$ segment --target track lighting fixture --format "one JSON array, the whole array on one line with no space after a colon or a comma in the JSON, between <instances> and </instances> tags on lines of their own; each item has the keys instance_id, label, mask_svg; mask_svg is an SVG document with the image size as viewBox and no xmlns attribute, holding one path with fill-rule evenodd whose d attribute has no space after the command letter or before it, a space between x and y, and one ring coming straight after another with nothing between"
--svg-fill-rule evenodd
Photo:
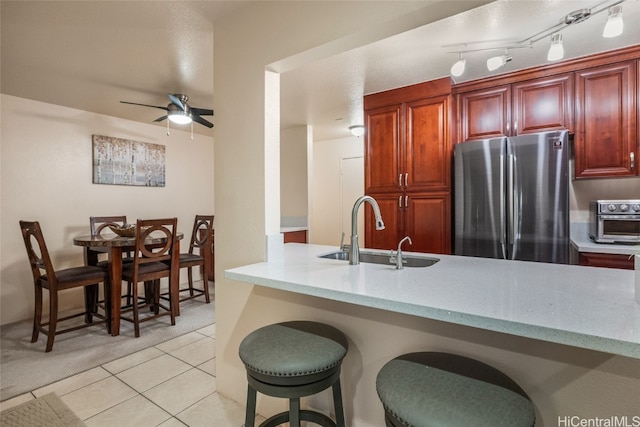
<instances>
[{"instance_id":1,"label":"track lighting fixture","mask_svg":"<svg viewBox=\"0 0 640 427\"><path fill-rule=\"evenodd\" d=\"M608 38L616 37L622 34L623 30L622 7L621 5L617 5L609 8L609 15L607 21L603 31L603 37Z\"/></svg>"},{"instance_id":2,"label":"track lighting fixture","mask_svg":"<svg viewBox=\"0 0 640 427\"><path fill-rule=\"evenodd\" d=\"M562 36L560 33L556 33L551 36L551 44L547 56L547 61L554 61L562 59L564 55L564 50L562 40Z\"/></svg>"},{"instance_id":3,"label":"track lighting fixture","mask_svg":"<svg viewBox=\"0 0 640 427\"><path fill-rule=\"evenodd\" d=\"M457 77L461 76L464 72L466 64L466 59L462 59L462 54L460 53L459 59L456 63L455 62L451 68L451 75Z\"/></svg>"},{"instance_id":4,"label":"track lighting fixture","mask_svg":"<svg viewBox=\"0 0 640 427\"><path fill-rule=\"evenodd\" d=\"M493 71L503 66L508 62L512 60L512 56L506 53L506 49L531 48L538 41L551 36L551 44L547 56L547 61L557 61L564 57L563 39L560 30L567 26L571 26L581 23L602 12L608 10L608 18L602 34L603 37L616 37L623 33L622 4L625 0L604 0L592 8L582 8L571 12L564 16L560 22L531 36L520 41L515 41L506 45L448 52L458 54L460 59L452 65L450 72L452 76L459 77L465 72L466 59L461 58L463 54L501 49L505 49L505 54L489 58L486 63L489 71ZM457 44L457 46L465 46L476 43L482 43L486 46L489 42L475 42Z\"/></svg>"},{"instance_id":5,"label":"track lighting fixture","mask_svg":"<svg viewBox=\"0 0 640 427\"><path fill-rule=\"evenodd\" d=\"M493 71L503 66L508 62L512 61L512 56L510 55L505 51L505 55L496 56L492 57L487 60L487 67L489 71Z\"/></svg>"}]
</instances>

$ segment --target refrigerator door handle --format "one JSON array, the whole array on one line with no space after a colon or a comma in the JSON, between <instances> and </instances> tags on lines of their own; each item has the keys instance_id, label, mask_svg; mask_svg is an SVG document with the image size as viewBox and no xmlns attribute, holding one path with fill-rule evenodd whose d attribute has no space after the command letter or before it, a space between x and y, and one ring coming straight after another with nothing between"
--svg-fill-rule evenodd
<instances>
[{"instance_id":1,"label":"refrigerator door handle","mask_svg":"<svg viewBox=\"0 0 640 427\"><path fill-rule=\"evenodd\" d=\"M505 228L507 227L506 221L507 223L508 218L505 218L506 214L506 200L507 196L504 191L500 191L499 204L500 202L500 228L499 239L502 252L502 259L507 259L506 234ZM504 182L505 176L505 166L504 155L500 154L500 160L499 165L500 182Z\"/></svg>"},{"instance_id":2,"label":"refrigerator door handle","mask_svg":"<svg viewBox=\"0 0 640 427\"><path fill-rule=\"evenodd\" d=\"M516 200L516 196L514 192L515 186L515 159L513 154L508 154L507 188L507 201L508 205L507 209L508 245L509 259L514 259L514 255L513 251L515 239L515 232L516 206L515 208Z\"/></svg>"}]
</instances>

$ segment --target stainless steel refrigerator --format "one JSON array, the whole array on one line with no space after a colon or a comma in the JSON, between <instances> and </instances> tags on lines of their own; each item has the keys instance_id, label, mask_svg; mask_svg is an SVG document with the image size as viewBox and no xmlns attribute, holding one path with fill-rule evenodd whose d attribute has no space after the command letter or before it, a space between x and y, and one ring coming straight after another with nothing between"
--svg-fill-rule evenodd
<instances>
[{"instance_id":1,"label":"stainless steel refrigerator","mask_svg":"<svg viewBox=\"0 0 640 427\"><path fill-rule=\"evenodd\" d=\"M569 264L569 175L568 166L569 152L568 131L551 132L465 142L456 145L454 150L455 226L454 251L456 255L474 256L504 259L562 263Z\"/></svg>"}]
</instances>

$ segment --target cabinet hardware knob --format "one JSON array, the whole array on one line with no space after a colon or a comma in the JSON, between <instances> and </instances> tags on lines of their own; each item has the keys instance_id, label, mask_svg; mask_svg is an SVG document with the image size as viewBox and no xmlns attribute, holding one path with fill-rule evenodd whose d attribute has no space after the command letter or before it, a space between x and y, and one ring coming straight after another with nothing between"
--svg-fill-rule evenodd
<instances>
[{"instance_id":1,"label":"cabinet hardware knob","mask_svg":"<svg viewBox=\"0 0 640 427\"><path fill-rule=\"evenodd\" d=\"M633 170L635 169L635 154L636 153L632 152L630 154L630 169Z\"/></svg>"}]
</instances>

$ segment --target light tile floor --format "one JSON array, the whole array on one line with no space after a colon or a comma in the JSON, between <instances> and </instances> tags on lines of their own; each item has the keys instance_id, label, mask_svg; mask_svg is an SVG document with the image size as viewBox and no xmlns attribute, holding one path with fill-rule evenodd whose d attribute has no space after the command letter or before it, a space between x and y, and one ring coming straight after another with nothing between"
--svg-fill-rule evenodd
<instances>
[{"instance_id":1,"label":"light tile floor","mask_svg":"<svg viewBox=\"0 0 640 427\"><path fill-rule=\"evenodd\" d=\"M54 391L88 427L109 426L125 427L130 426L141 427L150 426L173 427L184 426L201 427L210 426L221 427L242 426L244 422L244 406L220 395L216 391L215 352L215 328L214 324L92 369L1 403L2 410ZM258 416L257 423L265 420Z\"/></svg>"}]
</instances>

